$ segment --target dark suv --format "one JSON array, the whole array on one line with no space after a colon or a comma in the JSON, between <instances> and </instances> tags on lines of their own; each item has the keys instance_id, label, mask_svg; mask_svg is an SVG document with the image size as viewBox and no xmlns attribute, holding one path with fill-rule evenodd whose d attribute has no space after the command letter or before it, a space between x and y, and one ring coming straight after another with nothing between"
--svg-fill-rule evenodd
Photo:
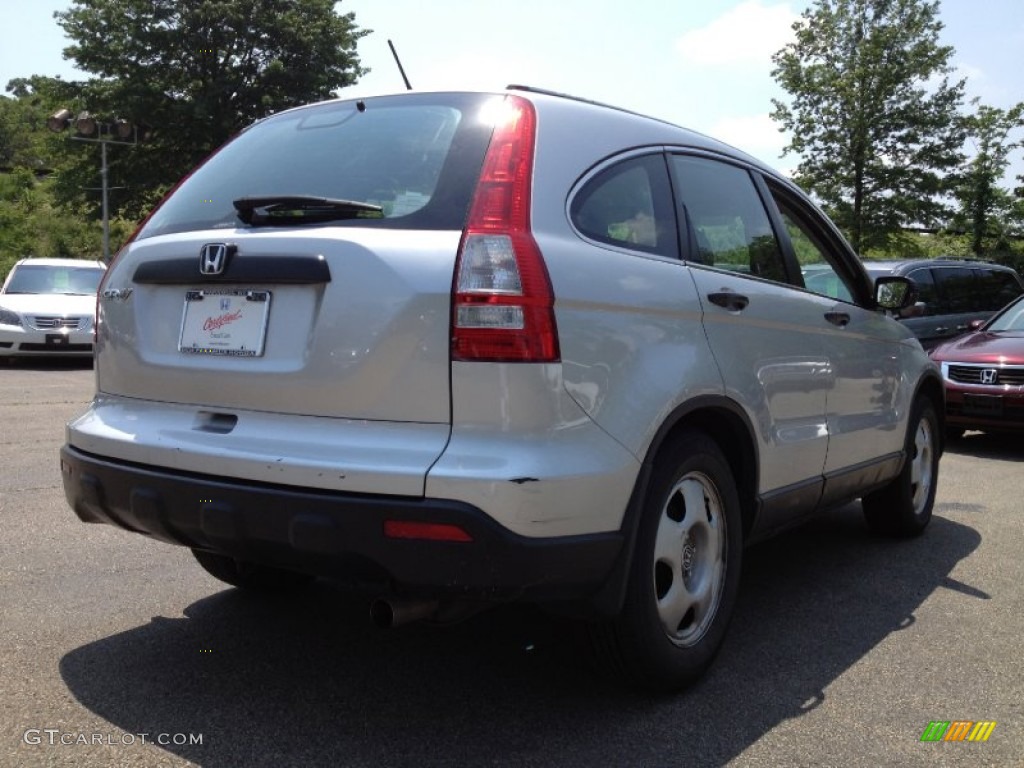
<instances>
[{"instance_id":1,"label":"dark suv","mask_svg":"<svg viewBox=\"0 0 1024 768\"><path fill-rule=\"evenodd\" d=\"M927 350L944 341L967 332L972 321L985 321L1018 296L1024 293L1024 280L1010 267L990 263L950 259L911 260L864 262L872 280L882 276L896 275L910 277L915 283L919 292L917 304L900 313L900 318L915 334Z\"/></svg>"}]
</instances>

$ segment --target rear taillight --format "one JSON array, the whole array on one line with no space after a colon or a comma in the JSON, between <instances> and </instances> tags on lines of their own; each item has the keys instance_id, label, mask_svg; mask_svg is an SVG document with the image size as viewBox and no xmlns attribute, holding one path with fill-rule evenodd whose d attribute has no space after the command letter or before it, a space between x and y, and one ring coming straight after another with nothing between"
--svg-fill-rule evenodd
<instances>
[{"instance_id":1,"label":"rear taillight","mask_svg":"<svg viewBox=\"0 0 1024 768\"><path fill-rule=\"evenodd\" d=\"M553 293L544 260L530 230L530 199L536 120L532 104L515 96L504 99L485 160L459 250L455 271L451 335L453 360L505 362L557 362L559 355Z\"/></svg>"}]
</instances>

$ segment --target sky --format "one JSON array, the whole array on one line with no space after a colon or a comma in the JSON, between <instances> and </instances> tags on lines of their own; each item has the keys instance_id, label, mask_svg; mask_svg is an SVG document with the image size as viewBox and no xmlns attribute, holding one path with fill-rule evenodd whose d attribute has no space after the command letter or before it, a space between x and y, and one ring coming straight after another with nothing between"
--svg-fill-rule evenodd
<instances>
[{"instance_id":1,"label":"sky","mask_svg":"<svg viewBox=\"0 0 1024 768\"><path fill-rule=\"evenodd\" d=\"M811 0L518 0L512 3L507 0L343 0L335 5L340 13L354 12L356 26L372 31L357 43L362 65L372 71L341 95L359 96L403 90L404 85L387 42L392 40L415 90L462 88L501 88L510 83L526 84L597 100L647 114L715 136L788 173L799 159L781 154L787 139L770 119L771 99L786 97L771 79L771 55L792 39L791 26ZM942 43L955 47L953 65L967 81L967 96L1002 109L1024 99L1024 0L941 0ZM68 42L52 14L71 5L65 0L0 0L0 88L15 77L39 74L74 79L85 77L61 56ZM1024 152L1014 154L1013 174L1024 173Z\"/></svg>"}]
</instances>

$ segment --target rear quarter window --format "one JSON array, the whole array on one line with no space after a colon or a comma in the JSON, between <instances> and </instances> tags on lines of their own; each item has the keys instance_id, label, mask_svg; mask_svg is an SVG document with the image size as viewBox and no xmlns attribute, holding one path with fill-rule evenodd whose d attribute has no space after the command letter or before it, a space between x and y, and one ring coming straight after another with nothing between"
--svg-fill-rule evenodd
<instances>
[{"instance_id":1,"label":"rear quarter window","mask_svg":"<svg viewBox=\"0 0 1024 768\"><path fill-rule=\"evenodd\" d=\"M624 160L602 170L586 183L573 199L570 208L570 216L574 225L581 234L597 242L673 258L678 258L678 234L674 216L671 189L664 158L658 153Z\"/></svg>"}]
</instances>

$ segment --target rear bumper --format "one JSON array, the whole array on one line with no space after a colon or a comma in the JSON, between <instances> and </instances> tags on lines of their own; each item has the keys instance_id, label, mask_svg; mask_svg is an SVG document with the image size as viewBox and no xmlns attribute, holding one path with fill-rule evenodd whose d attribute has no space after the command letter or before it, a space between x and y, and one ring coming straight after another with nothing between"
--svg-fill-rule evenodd
<instances>
[{"instance_id":1,"label":"rear bumper","mask_svg":"<svg viewBox=\"0 0 1024 768\"><path fill-rule=\"evenodd\" d=\"M605 584L622 547L621 532L545 538L522 537L504 528L478 508L458 501L306 490L168 470L100 458L66 445L61 452L61 469L66 498L80 520L112 525L173 544L213 551L252 562L381 587L398 594L500 600L585 600ZM461 527L473 540L466 542L391 539L384 535L384 520L448 523Z\"/></svg>"}]
</instances>

